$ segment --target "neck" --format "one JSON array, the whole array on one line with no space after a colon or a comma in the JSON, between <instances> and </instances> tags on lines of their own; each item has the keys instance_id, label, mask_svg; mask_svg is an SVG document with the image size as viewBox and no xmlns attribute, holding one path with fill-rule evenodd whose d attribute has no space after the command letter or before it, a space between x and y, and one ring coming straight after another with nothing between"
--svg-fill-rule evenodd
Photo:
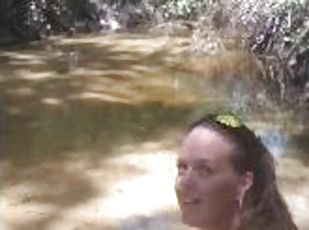
<instances>
[{"instance_id":1,"label":"neck","mask_svg":"<svg viewBox=\"0 0 309 230\"><path fill-rule=\"evenodd\" d=\"M221 223L216 225L217 226L210 226L204 229L200 229L203 230L239 230L240 226L240 216L238 212L237 214L233 215L228 218L222 218L222 219Z\"/></svg>"}]
</instances>

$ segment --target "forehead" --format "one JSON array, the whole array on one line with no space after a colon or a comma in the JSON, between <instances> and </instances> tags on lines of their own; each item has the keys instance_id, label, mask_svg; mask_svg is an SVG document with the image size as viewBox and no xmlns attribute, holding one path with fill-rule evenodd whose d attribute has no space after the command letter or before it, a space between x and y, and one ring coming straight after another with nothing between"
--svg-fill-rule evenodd
<instances>
[{"instance_id":1,"label":"forehead","mask_svg":"<svg viewBox=\"0 0 309 230\"><path fill-rule=\"evenodd\" d=\"M228 139L218 132L211 129L199 126L191 130L184 138L180 148L179 154L179 158L187 160L210 160L216 162L227 161L232 153L234 149L234 145Z\"/></svg>"}]
</instances>

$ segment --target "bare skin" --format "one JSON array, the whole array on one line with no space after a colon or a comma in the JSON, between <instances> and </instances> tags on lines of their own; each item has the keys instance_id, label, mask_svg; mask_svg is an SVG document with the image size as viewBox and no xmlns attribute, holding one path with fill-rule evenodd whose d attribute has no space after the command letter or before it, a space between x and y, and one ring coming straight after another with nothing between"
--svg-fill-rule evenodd
<instances>
[{"instance_id":1,"label":"bare skin","mask_svg":"<svg viewBox=\"0 0 309 230\"><path fill-rule=\"evenodd\" d=\"M196 127L187 135L183 141L179 151L177 164L178 172L176 180L175 189L183 221L185 224L207 230L235 230L239 229L240 223L240 217L241 201L245 193L252 183L252 174L249 172L242 175L238 174L231 163L231 157L234 153L235 147L227 138L213 130L202 127Z\"/></svg>"}]
</instances>

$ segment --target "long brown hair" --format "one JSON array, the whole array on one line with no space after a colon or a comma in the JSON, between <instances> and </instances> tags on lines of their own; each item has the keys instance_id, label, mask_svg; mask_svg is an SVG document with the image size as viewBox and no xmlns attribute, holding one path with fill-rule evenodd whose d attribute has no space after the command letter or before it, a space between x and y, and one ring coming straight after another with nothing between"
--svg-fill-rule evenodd
<instances>
[{"instance_id":1,"label":"long brown hair","mask_svg":"<svg viewBox=\"0 0 309 230\"><path fill-rule=\"evenodd\" d=\"M253 185L247 192L243 201L241 217L241 225L240 230L298 230L292 219L291 215L285 202L277 187L274 163L273 158L269 151L258 137L234 115L230 114L210 114L197 121L190 125L189 131L198 126L206 127L218 132L227 138L235 144L235 152L232 158L232 163L237 173L242 174L248 171L252 172L254 177Z\"/></svg>"}]
</instances>

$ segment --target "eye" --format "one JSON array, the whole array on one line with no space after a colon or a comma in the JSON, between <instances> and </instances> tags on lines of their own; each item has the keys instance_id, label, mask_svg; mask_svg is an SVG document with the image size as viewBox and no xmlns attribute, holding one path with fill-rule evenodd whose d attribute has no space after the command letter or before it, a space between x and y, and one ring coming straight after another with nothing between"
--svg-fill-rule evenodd
<instances>
[{"instance_id":1,"label":"eye","mask_svg":"<svg viewBox=\"0 0 309 230\"><path fill-rule=\"evenodd\" d=\"M178 175L180 175L184 173L187 169L188 168L187 164L186 164L182 162L177 162L177 167Z\"/></svg>"},{"instance_id":2,"label":"eye","mask_svg":"<svg viewBox=\"0 0 309 230\"><path fill-rule=\"evenodd\" d=\"M203 177L207 177L211 175L213 173L213 169L210 166L206 165L201 165L197 166L196 170L198 174L199 175Z\"/></svg>"}]
</instances>

